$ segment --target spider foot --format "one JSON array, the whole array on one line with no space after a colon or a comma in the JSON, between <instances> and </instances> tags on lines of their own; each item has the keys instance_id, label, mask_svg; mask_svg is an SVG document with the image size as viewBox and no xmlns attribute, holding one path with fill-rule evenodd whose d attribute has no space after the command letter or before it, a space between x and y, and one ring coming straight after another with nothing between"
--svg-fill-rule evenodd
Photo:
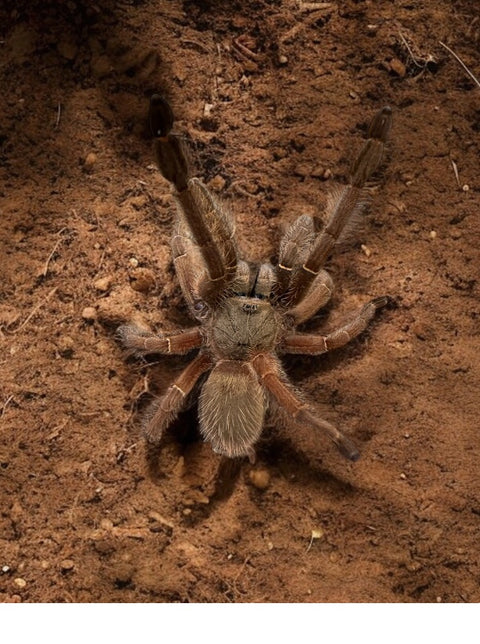
<instances>
[{"instance_id":1,"label":"spider foot","mask_svg":"<svg viewBox=\"0 0 480 644\"><path fill-rule=\"evenodd\" d=\"M172 129L174 121L174 118L172 110L168 102L161 95L155 94L151 96L148 120L153 137L166 137Z\"/></svg>"},{"instance_id":2,"label":"spider foot","mask_svg":"<svg viewBox=\"0 0 480 644\"><path fill-rule=\"evenodd\" d=\"M342 436L341 440L335 441L335 443L341 454L346 458L354 462L360 458L360 454L357 448L353 442L349 439L344 436Z\"/></svg>"}]
</instances>

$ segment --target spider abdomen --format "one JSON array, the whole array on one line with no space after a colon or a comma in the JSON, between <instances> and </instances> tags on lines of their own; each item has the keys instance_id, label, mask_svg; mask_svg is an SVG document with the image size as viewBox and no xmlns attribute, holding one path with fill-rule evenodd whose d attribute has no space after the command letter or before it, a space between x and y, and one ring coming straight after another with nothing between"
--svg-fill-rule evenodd
<instances>
[{"instance_id":1,"label":"spider abdomen","mask_svg":"<svg viewBox=\"0 0 480 644\"><path fill-rule=\"evenodd\" d=\"M265 396L257 375L250 363L229 360L225 360L218 363L209 376L202 389L199 400L199 410L200 431L204 439L211 444L214 451L220 454L230 457L236 457L248 455L252 453L253 446L261 434L265 415Z\"/></svg>"}]
</instances>

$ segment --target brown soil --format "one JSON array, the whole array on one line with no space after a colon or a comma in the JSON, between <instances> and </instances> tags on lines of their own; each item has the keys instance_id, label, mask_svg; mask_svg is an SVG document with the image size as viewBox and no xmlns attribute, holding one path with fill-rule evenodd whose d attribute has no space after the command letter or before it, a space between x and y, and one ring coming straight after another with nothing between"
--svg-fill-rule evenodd
<instances>
[{"instance_id":1,"label":"brown soil","mask_svg":"<svg viewBox=\"0 0 480 644\"><path fill-rule=\"evenodd\" d=\"M479 367L479 219L480 91L438 42L449 43L478 76L480 31L475 1L382 2L346 0L321 8L292 0L152 0L51 2L14 2L15 8L1 10L1 278L0 595L3 601L89 602L436 602L480 602L478 547L480 520L478 415ZM170 98L181 130L193 140L197 170L235 213L244 254L253 260L274 257L282 227L300 212L320 212L335 181L344 182L371 115L386 103L395 110L389 162L358 245L334 256L330 265L337 289L328 324L375 296L390 294L397 305L381 313L366 335L328 357L284 361L292 381L333 421L361 445L362 457L356 465L346 462L323 437L309 441L307 433L266 428L253 471L248 462L226 465L198 438L194 409L180 417L161 449L148 454L139 430L139 416L152 394L164 389L189 358L165 358L148 365L125 361L114 337L117 324L136 318L159 330L191 325L171 265L169 241L173 208L169 188L155 168L145 121L148 97L157 90Z\"/></svg>"}]
</instances>

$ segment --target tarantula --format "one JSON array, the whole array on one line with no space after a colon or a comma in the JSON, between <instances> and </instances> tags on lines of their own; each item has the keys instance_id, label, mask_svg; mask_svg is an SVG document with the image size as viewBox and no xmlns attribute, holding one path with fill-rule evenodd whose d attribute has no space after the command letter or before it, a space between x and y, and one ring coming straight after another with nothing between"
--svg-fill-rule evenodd
<instances>
[{"instance_id":1,"label":"tarantula","mask_svg":"<svg viewBox=\"0 0 480 644\"><path fill-rule=\"evenodd\" d=\"M329 301L333 290L333 280L322 267L333 249L369 201L366 183L380 165L391 124L391 108L385 107L376 114L369 127L367 140L353 166L349 184L336 189L328 199L326 226L317 235L314 219L307 215L300 216L289 227L281 240L277 264L264 263L255 267L239 258L233 221L201 181L189 175L187 157L182 139L171 132L174 119L169 104L155 94L151 101L149 118L153 133L156 158L161 173L173 186L178 206L178 219L172 241L173 263L189 311L198 324L188 330L156 335L130 325L120 327L119 333L126 348L132 355L163 354L183 355L197 349L197 355L151 408L144 425L146 439L155 444L183 408L187 397L202 378L198 409L200 433L216 453L230 457L248 456L253 463L254 447L261 434L267 409L272 401L295 423L321 430L333 441L343 456L353 461L359 459L359 452L353 442L329 422L317 417L316 410L297 395L283 372L279 357L283 354L319 355L342 346L365 330L377 310L387 304L388 297L378 297L365 304L351 320L326 335L297 332L294 328L308 320Z\"/></svg>"}]
</instances>

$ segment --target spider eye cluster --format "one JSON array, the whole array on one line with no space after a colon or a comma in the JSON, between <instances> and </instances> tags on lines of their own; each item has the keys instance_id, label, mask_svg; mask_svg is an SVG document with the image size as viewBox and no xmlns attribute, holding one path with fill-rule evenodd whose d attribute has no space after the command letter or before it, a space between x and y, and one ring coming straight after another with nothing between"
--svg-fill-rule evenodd
<instances>
[{"instance_id":1,"label":"spider eye cluster","mask_svg":"<svg viewBox=\"0 0 480 644\"><path fill-rule=\"evenodd\" d=\"M252 314L257 313L258 309L258 304L254 303L245 302L242 306L242 310L246 313L248 314Z\"/></svg>"}]
</instances>

